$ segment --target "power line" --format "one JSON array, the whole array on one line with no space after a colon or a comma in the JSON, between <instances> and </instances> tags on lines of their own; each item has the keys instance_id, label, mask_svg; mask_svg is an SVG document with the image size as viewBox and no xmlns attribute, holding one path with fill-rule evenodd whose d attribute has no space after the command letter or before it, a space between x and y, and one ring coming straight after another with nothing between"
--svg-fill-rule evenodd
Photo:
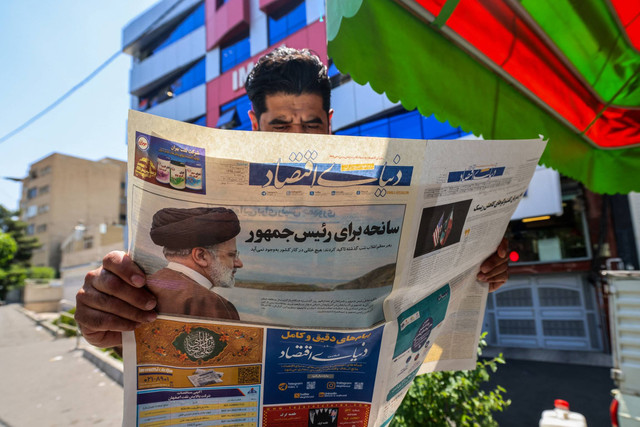
<instances>
[{"instance_id":1,"label":"power line","mask_svg":"<svg viewBox=\"0 0 640 427\"><path fill-rule=\"evenodd\" d=\"M60 104L76 91L91 80L119 56L122 52L118 50L108 59L99 66L85 78L48 106L15 129L0 138L0 143L2 143L21 132ZM154 27L178 6L184 0L179 0L175 3L150 24L138 38L141 39L150 33Z\"/></svg>"},{"instance_id":2,"label":"power line","mask_svg":"<svg viewBox=\"0 0 640 427\"><path fill-rule=\"evenodd\" d=\"M60 104L76 91L87 83L92 79L114 60L122 53L118 51L108 59L85 78L69 90L59 98L34 116L18 127L1 138L0 139L0 143L4 142L25 129Z\"/></svg>"}]
</instances>

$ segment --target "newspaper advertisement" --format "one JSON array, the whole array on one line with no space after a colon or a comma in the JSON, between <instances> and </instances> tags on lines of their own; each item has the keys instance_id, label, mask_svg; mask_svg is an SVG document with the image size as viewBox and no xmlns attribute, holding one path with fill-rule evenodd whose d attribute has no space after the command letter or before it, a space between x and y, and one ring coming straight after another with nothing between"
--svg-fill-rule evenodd
<instances>
[{"instance_id":1,"label":"newspaper advertisement","mask_svg":"<svg viewBox=\"0 0 640 427\"><path fill-rule=\"evenodd\" d=\"M444 370L474 369L488 286L476 280L481 262L494 252L546 146L543 140L495 141L461 140L435 141L217 130L131 111L128 119L128 252L147 275L147 287L157 297L158 320L123 334L124 353L125 425L324 426L366 427L388 425L416 374Z\"/></svg>"}]
</instances>

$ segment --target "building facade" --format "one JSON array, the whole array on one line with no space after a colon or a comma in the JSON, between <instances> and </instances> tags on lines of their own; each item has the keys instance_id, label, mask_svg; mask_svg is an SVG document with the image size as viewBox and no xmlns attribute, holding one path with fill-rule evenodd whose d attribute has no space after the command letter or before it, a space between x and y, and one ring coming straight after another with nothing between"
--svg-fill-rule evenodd
<instances>
[{"instance_id":1,"label":"building facade","mask_svg":"<svg viewBox=\"0 0 640 427\"><path fill-rule=\"evenodd\" d=\"M126 162L109 158L95 161L55 153L30 165L28 176L22 180L22 196L20 201L21 219L28 224L27 234L37 237L42 246L34 251L31 263L35 266L49 266L59 271L61 260L61 245L78 224L86 226L102 224L124 224L126 220L126 207L125 190Z\"/></svg>"},{"instance_id":2,"label":"building facade","mask_svg":"<svg viewBox=\"0 0 640 427\"><path fill-rule=\"evenodd\" d=\"M332 85L333 133L357 136L432 139L455 139L473 136L438 120L403 108L365 86L354 83L348 74L342 74L327 56L324 0L162 0L128 24L123 31L123 51L132 56L130 79L131 109L205 126L227 129L250 130L248 113L251 108L243 84L258 57L281 45L297 48L310 48L328 65ZM613 220L601 224L597 219L603 199L585 190L579 183L557 175L550 181L542 178L541 191L544 197L550 195L548 185L555 187L556 206L512 221L507 234L515 248L512 260L513 279L489 297L485 329L489 331L491 344L503 346L600 352L607 350L603 298L591 277L597 258L618 256ZM624 255L637 267L637 258L629 248ZM604 250L593 251L594 243ZM541 169L540 177L549 173Z\"/></svg>"}]
</instances>

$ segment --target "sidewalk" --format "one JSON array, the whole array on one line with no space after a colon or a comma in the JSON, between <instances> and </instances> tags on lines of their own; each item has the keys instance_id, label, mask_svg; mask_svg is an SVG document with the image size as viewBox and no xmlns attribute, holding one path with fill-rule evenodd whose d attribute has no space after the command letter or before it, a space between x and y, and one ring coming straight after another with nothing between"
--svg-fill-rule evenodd
<instances>
[{"instance_id":1,"label":"sidewalk","mask_svg":"<svg viewBox=\"0 0 640 427\"><path fill-rule=\"evenodd\" d=\"M123 392L121 386L107 376L93 364L83 357L83 350L76 350L76 338L55 338L41 326L38 326L21 311L18 305L0 306L0 365L2 369L2 380L0 386L0 425L13 427L86 425L117 426L122 425L122 408Z\"/></svg>"}]
</instances>

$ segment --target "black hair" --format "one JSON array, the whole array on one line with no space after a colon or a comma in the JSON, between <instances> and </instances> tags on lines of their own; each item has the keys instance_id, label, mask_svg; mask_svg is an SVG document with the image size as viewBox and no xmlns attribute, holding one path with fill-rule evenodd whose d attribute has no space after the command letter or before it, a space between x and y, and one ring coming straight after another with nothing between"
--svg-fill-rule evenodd
<instances>
[{"instance_id":1,"label":"black hair","mask_svg":"<svg viewBox=\"0 0 640 427\"><path fill-rule=\"evenodd\" d=\"M261 57L248 75L245 86L246 91L258 120L263 112L266 111L266 96L280 93L296 95L307 94L319 94L323 100L323 109L328 115L330 108L331 87L326 67L317 56L307 49L300 50L286 47L280 47Z\"/></svg>"}]
</instances>

